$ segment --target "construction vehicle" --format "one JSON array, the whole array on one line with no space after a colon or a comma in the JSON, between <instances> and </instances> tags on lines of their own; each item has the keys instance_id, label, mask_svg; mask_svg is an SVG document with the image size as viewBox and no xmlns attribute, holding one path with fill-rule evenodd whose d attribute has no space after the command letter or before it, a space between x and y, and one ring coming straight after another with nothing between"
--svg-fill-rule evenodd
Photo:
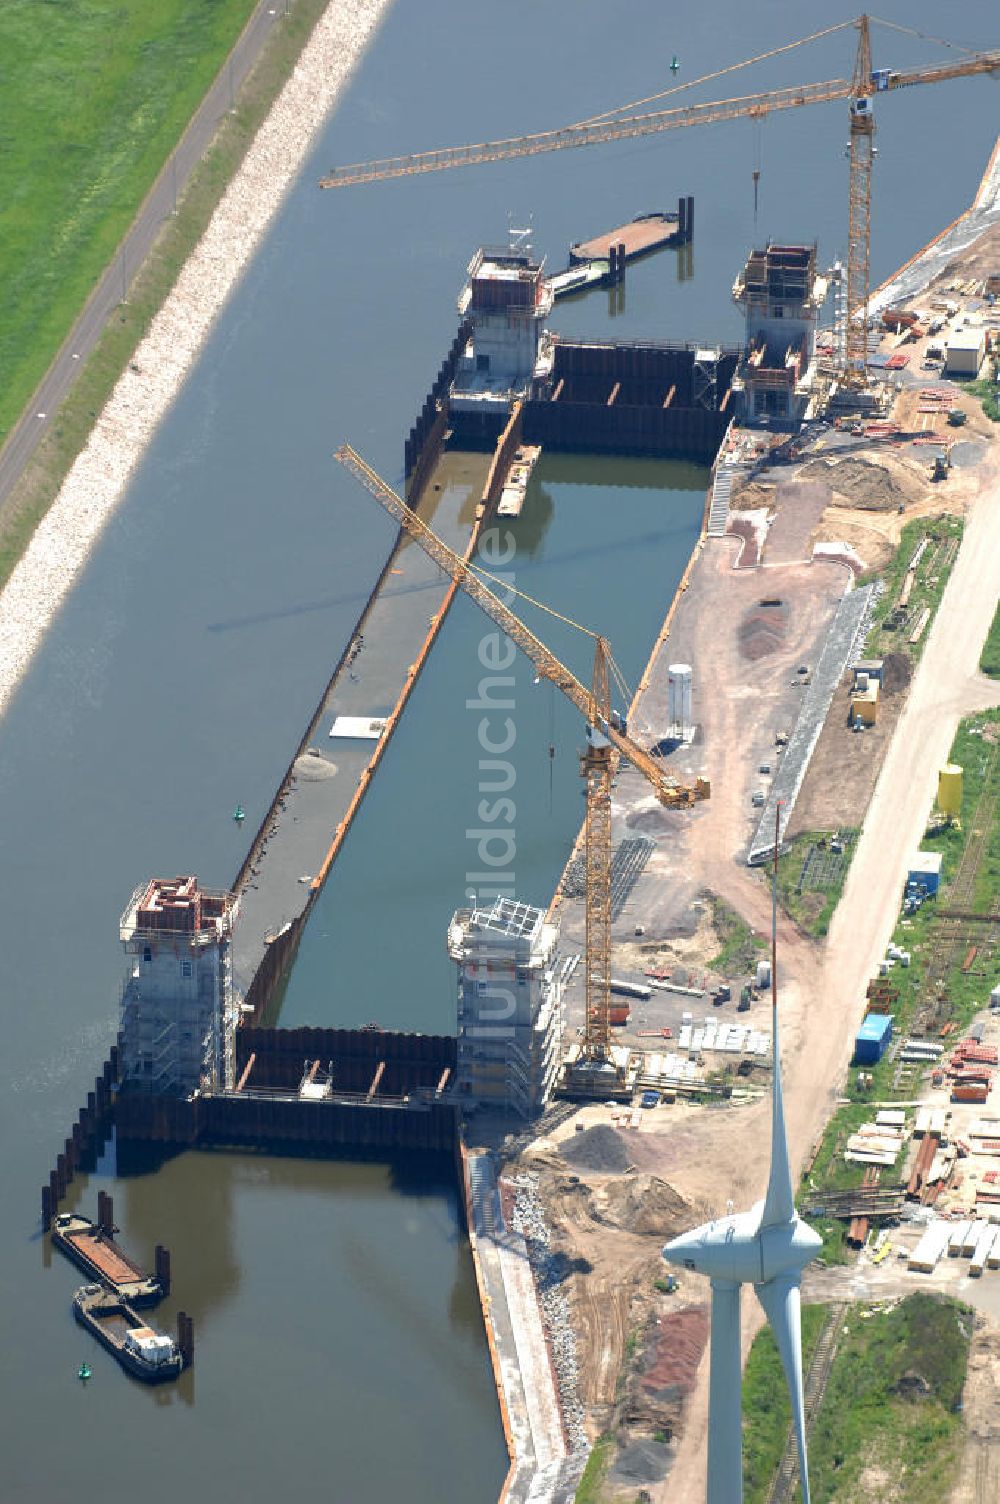
<instances>
[{"instance_id":1,"label":"construction vehicle","mask_svg":"<svg viewBox=\"0 0 1000 1504\"><path fill-rule=\"evenodd\" d=\"M425 151L336 168L321 180L321 187L333 188L509 159L660 133L673 129L742 118L760 121L772 113L833 100L849 100L849 196L846 319L843 382L847 389L861 390L866 384L872 166L874 155L875 118L872 106L875 95L917 85L1000 71L1000 51L966 54L937 65L900 70L872 67L869 16L862 15L694 80L557 129L471 145ZM687 106L634 113L637 109L849 27L857 28L859 36L852 78L805 84ZM892 23L894 29L920 36L910 28Z\"/></svg>"},{"instance_id":2,"label":"construction vehicle","mask_svg":"<svg viewBox=\"0 0 1000 1504\"><path fill-rule=\"evenodd\" d=\"M930 480L935 481L946 480L950 471L951 464L950 449L950 444L946 449L935 454L932 459L930 473Z\"/></svg>"},{"instance_id":3,"label":"construction vehicle","mask_svg":"<svg viewBox=\"0 0 1000 1504\"><path fill-rule=\"evenodd\" d=\"M661 760L634 741L623 728L625 722L611 712L609 675L616 672L607 639L571 622L595 642L592 685L588 690L501 600L486 581L493 578L456 555L347 443L335 451L338 459L451 579L455 581L529 658L539 675L554 684L584 714L587 730L586 748L580 760L586 795L585 850L585 1027L582 1049L566 1079L572 1094L600 1096L631 1095L627 1077L627 1048L611 1044L611 788L619 753L649 781L660 803L667 809L685 809L710 795L709 781L700 777L689 787L667 775ZM502 589L531 600L504 580Z\"/></svg>"}]
</instances>

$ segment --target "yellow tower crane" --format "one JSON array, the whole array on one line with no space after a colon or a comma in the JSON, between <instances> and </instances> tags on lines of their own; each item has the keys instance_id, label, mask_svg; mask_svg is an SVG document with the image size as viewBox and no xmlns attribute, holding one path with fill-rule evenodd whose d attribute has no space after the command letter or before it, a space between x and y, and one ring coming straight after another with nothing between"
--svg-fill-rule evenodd
<instances>
[{"instance_id":1,"label":"yellow tower crane","mask_svg":"<svg viewBox=\"0 0 1000 1504\"><path fill-rule=\"evenodd\" d=\"M320 181L323 188L335 188L655 134L678 128L741 118L762 119L771 113L834 100L849 100L850 135L849 208L845 369L845 384L856 389L865 385L869 289L871 177L875 125L872 104L874 94L980 74L1000 72L1000 50L970 53L942 64L901 70L872 69L869 16L862 15L700 78L557 129L471 145L427 151L335 168ZM814 41L846 27L856 27L860 33L852 78L812 83L686 106L634 113L638 108ZM912 28L893 26L904 33Z\"/></svg>"},{"instance_id":2,"label":"yellow tower crane","mask_svg":"<svg viewBox=\"0 0 1000 1504\"><path fill-rule=\"evenodd\" d=\"M338 459L444 572L489 616L527 656L539 674L556 686L585 717L588 741L580 762L586 788L585 861L585 1028L584 1059L593 1072L595 1094L610 1077L611 872L612 858L611 787L618 752L649 781L660 803L669 809L686 808L710 795L709 781L700 777L689 787L666 775L662 762L628 736L611 715L609 671L614 667L607 639L571 622L594 640L594 670L589 690L530 630L485 582L492 576L474 568L450 549L348 444L342 444L335 454Z\"/></svg>"}]
</instances>

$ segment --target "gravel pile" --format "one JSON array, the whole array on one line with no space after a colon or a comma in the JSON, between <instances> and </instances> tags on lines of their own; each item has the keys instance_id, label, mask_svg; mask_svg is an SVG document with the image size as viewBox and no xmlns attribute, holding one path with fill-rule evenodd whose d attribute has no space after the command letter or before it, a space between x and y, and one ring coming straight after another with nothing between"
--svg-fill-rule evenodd
<instances>
[{"instance_id":1,"label":"gravel pile","mask_svg":"<svg viewBox=\"0 0 1000 1504\"><path fill-rule=\"evenodd\" d=\"M203 237L186 262L175 285L97 419L89 439L0 597L0 714L5 708L60 606L122 496L134 468L180 388L231 291L235 287L310 150L315 134L351 75L389 0L336 0L327 9L218 206Z\"/></svg>"},{"instance_id":2,"label":"gravel pile","mask_svg":"<svg viewBox=\"0 0 1000 1504\"><path fill-rule=\"evenodd\" d=\"M571 1454L587 1451L588 1445L584 1421L584 1409L579 1397L579 1376L576 1341L571 1322L568 1297L561 1286L568 1269L566 1258L552 1251L549 1231L538 1194L538 1176L523 1173L512 1180L516 1194L510 1226L524 1238L538 1294L557 1383L567 1442Z\"/></svg>"},{"instance_id":3,"label":"gravel pile","mask_svg":"<svg viewBox=\"0 0 1000 1504\"><path fill-rule=\"evenodd\" d=\"M574 1168L600 1173L620 1173L626 1170L631 1161L626 1144L618 1132L606 1125L598 1124L575 1135L560 1146L563 1157Z\"/></svg>"}]
</instances>

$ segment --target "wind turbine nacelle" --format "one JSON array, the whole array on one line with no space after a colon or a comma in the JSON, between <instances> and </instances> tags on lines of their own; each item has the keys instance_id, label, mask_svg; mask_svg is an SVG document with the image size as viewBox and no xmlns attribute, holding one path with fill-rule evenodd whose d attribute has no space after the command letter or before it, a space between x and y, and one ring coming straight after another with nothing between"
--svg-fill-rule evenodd
<instances>
[{"instance_id":1,"label":"wind turbine nacelle","mask_svg":"<svg viewBox=\"0 0 1000 1504\"><path fill-rule=\"evenodd\" d=\"M791 1221L772 1226L762 1225L765 1204L762 1200L749 1211L717 1219L671 1241L661 1251L666 1262L700 1273L712 1279L759 1285L788 1274L798 1274L816 1255L823 1243L819 1235L796 1215Z\"/></svg>"},{"instance_id":2,"label":"wind turbine nacelle","mask_svg":"<svg viewBox=\"0 0 1000 1504\"><path fill-rule=\"evenodd\" d=\"M822 1246L822 1239L813 1228L796 1216L792 1222L772 1227L761 1226L758 1236L761 1253L760 1259L762 1274L757 1283L763 1283L788 1274L799 1274L804 1267L815 1258Z\"/></svg>"},{"instance_id":3,"label":"wind turbine nacelle","mask_svg":"<svg viewBox=\"0 0 1000 1504\"><path fill-rule=\"evenodd\" d=\"M764 1202L759 1202L749 1211L717 1219L678 1237L666 1244L661 1252L665 1261L715 1279L744 1283L760 1282L763 1277L760 1247L758 1238Z\"/></svg>"}]
</instances>

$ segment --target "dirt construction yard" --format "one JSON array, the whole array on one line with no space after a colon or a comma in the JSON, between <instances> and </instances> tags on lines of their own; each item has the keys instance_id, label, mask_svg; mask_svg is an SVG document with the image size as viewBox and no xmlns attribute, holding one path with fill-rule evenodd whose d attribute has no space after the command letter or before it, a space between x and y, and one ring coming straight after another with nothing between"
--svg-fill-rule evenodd
<instances>
[{"instance_id":1,"label":"dirt construction yard","mask_svg":"<svg viewBox=\"0 0 1000 1504\"><path fill-rule=\"evenodd\" d=\"M965 513L965 538L907 694L888 698L883 769L872 795L873 767L856 760L857 789L845 789L846 744L825 750L805 795L809 821L828 826L851 822L840 800L868 810L839 907L822 946L779 919L779 971L786 1114L793 1159L801 1166L820 1137L848 1061L864 993L895 922L907 861L926 817L959 717L1000 701L1000 686L980 676L977 663L1000 593L1000 447L979 442L975 460L938 489L923 481L919 466L870 444L833 458L885 465L890 500L905 488L904 510L858 506L857 462L845 474L764 475L745 499L758 513L778 509L768 535L750 525L739 535L704 541L673 619L659 643L631 717L630 731L642 742L666 735L667 665L678 660L693 664L695 739L671 755L670 768L681 781L705 773L713 786L710 800L680 815L662 811L640 774L621 768L614 797L614 838L649 835L657 844L615 927L615 966L640 972L644 956L695 946L694 966L710 961L712 941L705 929L705 894L720 896L759 936L770 931L770 897L765 880L745 866L746 848L759 814L750 801L776 764L776 733L791 728L802 693L797 669L815 662L836 607L857 570L846 563L811 556L815 541L845 538L867 566L886 563L905 521L927 508ZM542 1139L533 1149L557 1244L579 1263L570 1279L592 1435L602 1430L614 1408L618 1370L625 1368L615 1411L628 1439L623 1457L656 1427L671 1434L666 1481L658 1482L646 1448L618 1479L622 1498L634 1498L640 1472L654 1499L698 1499L704 1492L707 1363L695 1359L705 1340L706 1285L687 1275L676 1297L656 1293L657 1247L674 1227L762 1195L769 1156L769 1107L764 1099L731 1108L660 1106L634 1130L611 1130L626 1147L624 1165L570 1165L558 1143ZM583 904L576 898L558 901L565 953L583 949ZM626 1184L650 1186L661 1217L655 1231L638 1229ZM666 1362L657 1324L674 1312L692 1311L677 1327L676 1346L686 1354L678 1377ZM585 1140L586 1130L611 1119L607 1107L583 1108L584 1131L565 1123L559 1134ZM998 1361L993 1339L977 1339L973 1373L986 1375ZM583 1024L580 967L569 1000L571 1027ZM764 544L753 567L737 567L751 533ZM744 1302L745 1347L761 1319L750 1297ZM803 468L830 460L822 451L803 457Z\"/></svg>"}]
</instances>

